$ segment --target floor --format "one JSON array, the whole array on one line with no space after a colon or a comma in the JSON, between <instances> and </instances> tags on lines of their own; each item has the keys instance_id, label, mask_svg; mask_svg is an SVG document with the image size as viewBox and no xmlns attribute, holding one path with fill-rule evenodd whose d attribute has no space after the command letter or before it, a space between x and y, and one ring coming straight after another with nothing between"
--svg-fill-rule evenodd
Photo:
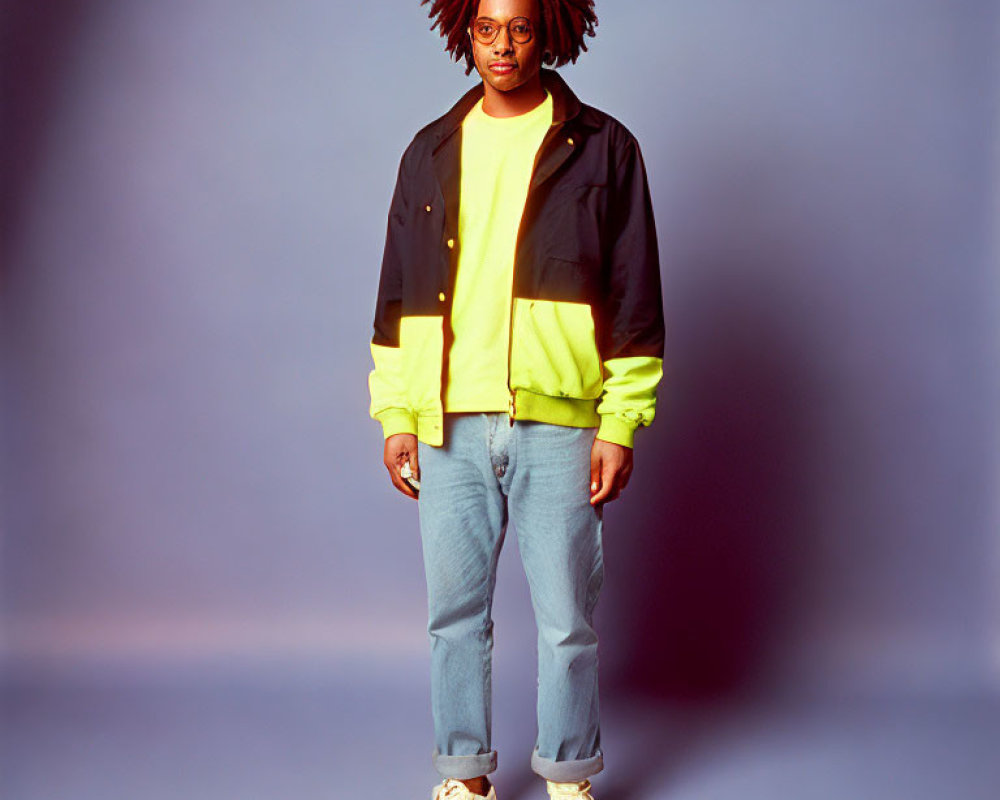
<instances>
[{"instance_id":1,"label":"floor","mask_svg":"<svg viewBox=\"0 0 1000 800\"><path fill-rule=\"evenodd\" d=\"M396 798L427 800L438 777L430 766L431 736L426 664L205 665L173 668L98 664L51 667L30 672L8 668L2 696L0 796L7 800L113 800L119 798L209 800ZM978 696L758 700L683 706L657 699L602 697L602 740L607 767L592 779L596 800L786 800L996 799L1000 780L1000 698ZM499 770L493 775L501 800L545 800L544 784L528 767L534 737L533 676L528 664L508 664L494 671L494 745L499 751Z\"/></svg>"}]
</instances>

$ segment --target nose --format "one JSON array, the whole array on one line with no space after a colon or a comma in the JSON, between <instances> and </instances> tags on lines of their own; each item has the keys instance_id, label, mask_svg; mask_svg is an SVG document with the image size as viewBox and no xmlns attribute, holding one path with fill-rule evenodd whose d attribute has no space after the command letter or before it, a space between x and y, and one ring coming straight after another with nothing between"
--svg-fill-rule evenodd
<instances>
[{"instance_id":1,"label":"nose","mask_svg":"<svg viewBox=\"0 0 1000 800\"><path fill-rule=\"evenodd\" d=\"M508 54L513 50L512 44L513 44L508 27L504 24L497 33L497 37L493 43L494 51L497 55Z\"/></svg>"}]
</instances>

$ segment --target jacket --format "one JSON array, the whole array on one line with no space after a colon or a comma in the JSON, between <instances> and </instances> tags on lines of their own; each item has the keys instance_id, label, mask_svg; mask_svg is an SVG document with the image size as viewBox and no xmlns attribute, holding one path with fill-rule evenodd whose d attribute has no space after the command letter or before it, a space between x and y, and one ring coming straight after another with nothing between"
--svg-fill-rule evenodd
<instances>
[{"instance_id":1,"label":"jacket","mask_svg":"<svg viewBox=\"0 0 1000 800\"><path fill-rule=\"evenodd\" d=\"M542 67L540 79L553 98L553 120L536 155L515 247L508 355L509 418L599 429L596 437L631 447L636 428L654 421L657 386L662 376L664 330L657 238L645 167L637 140L617 119L579 100L558 72ZM407 431L433 447L443 444L443 400L451 341L450 308L460 248L458 225L462 120L484 93L481 82L464 94L445 114L418 130L401 157L389 210L370 348L374 369L369 373L370 414L382 424L384 436Z\"/></svg>"}]
</instances>

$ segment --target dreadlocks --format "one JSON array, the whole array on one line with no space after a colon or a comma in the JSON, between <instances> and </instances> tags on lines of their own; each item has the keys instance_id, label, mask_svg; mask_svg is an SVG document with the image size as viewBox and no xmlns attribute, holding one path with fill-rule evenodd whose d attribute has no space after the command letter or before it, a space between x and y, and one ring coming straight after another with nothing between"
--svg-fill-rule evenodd
<instances>
[{"instance_id":1,"label":"dreadlocks","mask_svg":"<svg viewBox=\"0 0 1000 800\"><path fill-rule=\"evenodd\" d=\"M581 50L587 51L583 35L596 36L594 29L598 22L593 8L594 0L537 0L541 13L542 30L540 34L546 47L541 63L558 67L570 61L575 63ZM447 40L446 49L455 61L465 58L467 76L475 67L471 44L466 34L466 29L477 12L480 0L421 0L421 5L431 2L428 18L437 18L430 29L439 28L440 35Z\"/></svg>"}]
</instances>

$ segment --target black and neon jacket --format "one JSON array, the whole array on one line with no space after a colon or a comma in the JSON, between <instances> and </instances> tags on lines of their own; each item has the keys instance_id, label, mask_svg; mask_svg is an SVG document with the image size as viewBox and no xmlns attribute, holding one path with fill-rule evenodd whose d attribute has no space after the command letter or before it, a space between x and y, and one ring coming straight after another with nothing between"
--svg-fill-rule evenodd
<instances>
[{"instance_id":1,"label":"black and neon jacket","mask_svg":"<svg viewBox=\"0 0 1000 800\"><path fill-rule=\"evenodd\" d=\"M618 120L580 101L557 72L543 67L540 77L553 98L553 121L536 155L515 249L508 368L509 417L579 427L599 427L598 438L632 447L635 428L652 423L662 368L664 332L657 238L645 168L637 140ZM462 119L484 93L481 82L464 94L449 111L417 132L402 155L389 212L370 350L375 367L369 375L370 415L381 422L385 437L402 432L415 433L423 443L443 445L443 401L451 339L450 310L461 243L458 238Z\"/></svg>"}]
</instances>

